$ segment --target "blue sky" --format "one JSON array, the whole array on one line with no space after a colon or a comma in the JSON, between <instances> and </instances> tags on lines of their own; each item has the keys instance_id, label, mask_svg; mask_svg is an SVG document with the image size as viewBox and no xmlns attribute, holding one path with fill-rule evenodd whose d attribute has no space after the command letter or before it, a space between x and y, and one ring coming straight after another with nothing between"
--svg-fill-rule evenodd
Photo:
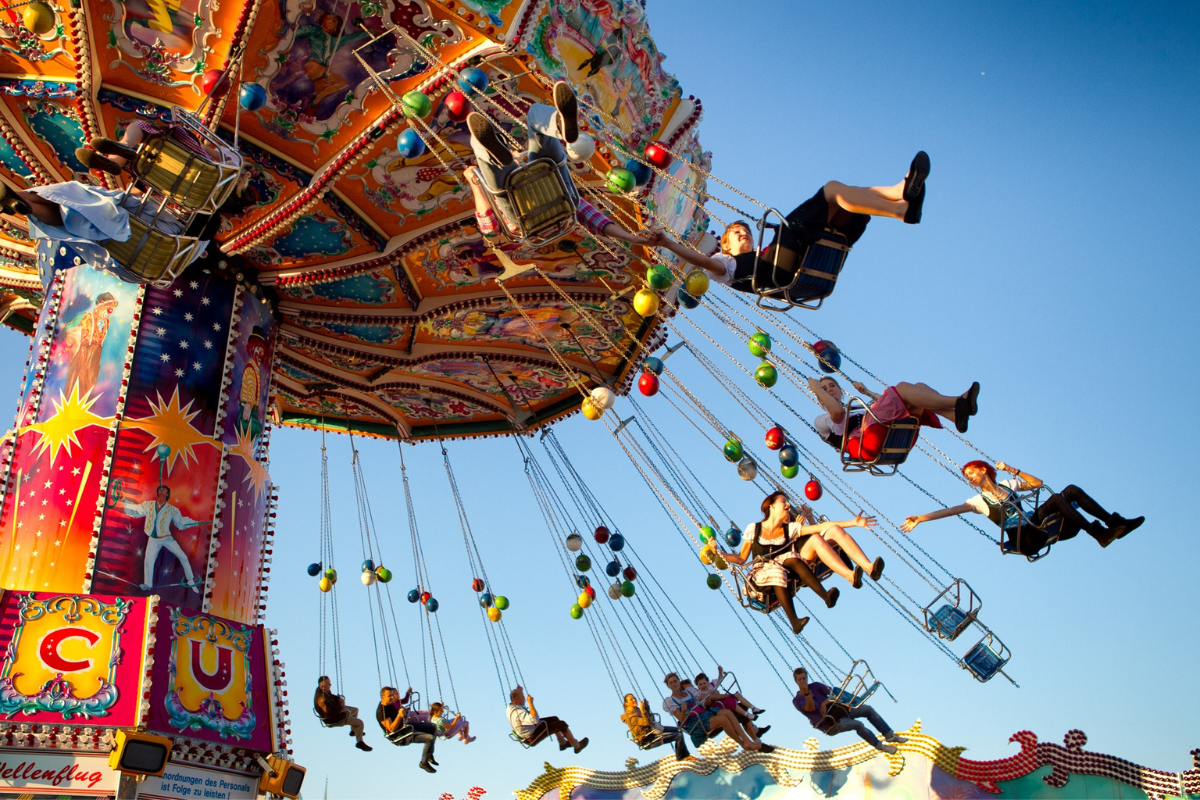
<instances>
[{"instance_id":1,"label":"blue sky","mask_svg":"<svg viewBox=\"0 0 1200 800\"><path fill-rule=\"evenodd\" d=\"M851 256L837 291L820 312L793 313L887 382L920 380L954 394L976 379L984 386L970 436L982 449L1058 486L1077 483L1111 509L1149 519L1140 531L1103 551L1084 534L1035 564L1004 556L959 521L928 523L913 538L984 597L984 619L1015 652L1009 673L1022 685L977 683L923 640L872 592L845 588L838 608L818 615L853 655L866 658L899 702L879 696L876 706L896 728L920 718L927 732L979 759L1011 755L1010 734L1028 728L1050 742L1079 727L1094 748L1161 769L1186 769L1200 736L1194 678L1197 546L1189 506L1191 464L1198 447L1197 295L1199 142L1197 8L1186 4L938 4L762 2L752 5L650 0L651 27L672 73L705 104L701 133L717 174L769 205L788 210L830 179L866 185L896 183L919 148L933 158L923 224L875 219ZM566 614L573 600L510 440L451 443L448 447L493 587L513 600L505 621L538 709L564 718L593 745L570 763L550 744L526 752L508 740L498 684L470 587L471 572L436 444L404 448L458 701L479 741L439 743L439 775L417 771L417 749L391 750L368 721L372 754L359 753L342 731L321 730L307 706L318 668L318 592L303 568L317 557L321 441L313 432L284 430L273 435L272 473L282 490L268 624L278 628L289 681L297 759L310 768L306 795L317 796L328 774L330 797L461 797L475 784L502 798L540 773L543 761L618 770L637 751L626 741L608 676L586 627ZM747 696L769 709L770 742L798 747L812 732L732 611L703 585L704 574L604 426L575 417L556 430L576 466L716 658L736 672ZM348 700L370 719L378 692L372 637L354 567L359 560L347 438L329 438ZM640 403L738 524L752 522L761 498L661 396ZM374 514L399 590L413 582L396 444L370 441L361 444ZM712 411L762 453L761 431L685 353L668 363ZM901 480L855 476L851 484L892 519L932 509L930 501ZM958 504L970 492L922 455L909 473L936 496ZM416 617L404 602L401 629L412 684L424 690ZM702 310L691 312L744 366L755 365L739 339ZM0 368L17 385L27 343L10 331ZM738 371L737 382L787 424L786 412ZM813 405L781 381L775 391L810 419ZM928 437L960 462L971 455L946 433ZM923 587L892 558L888 569L919 598ZM812 643L840 663L846 661L826 635L815 630ZM870 555L887 552L866 535L859 539ZM826 459L825 447L805 432L801 440ZM737 369L709 346L723 370ZM818 509L840 517L831 500Z\"/></svg>"}]
</instances>

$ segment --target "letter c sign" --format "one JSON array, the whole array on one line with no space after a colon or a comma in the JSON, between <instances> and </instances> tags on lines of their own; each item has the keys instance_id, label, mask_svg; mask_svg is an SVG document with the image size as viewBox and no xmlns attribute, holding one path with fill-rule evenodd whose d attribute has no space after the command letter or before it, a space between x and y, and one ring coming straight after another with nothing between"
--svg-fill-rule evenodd
<instances>
[{"instance_id":1,"label":"letter c sign","mask_svg":"<svg viewBox=\"0 0 1200 800\"><path fill-rule=\"evenodd\" d=\"M39 655L43 664L50 669L60 673L76 672L89 669L93 666L94 660L90 659L78 660L69 660L63 657L59 652L63 642L70 639L79 638L86 640L89 646L94 646L101 640L100 635L88 629L71 627L53 630L42 638L39 648Z\"/></svg>"}]
</instances>

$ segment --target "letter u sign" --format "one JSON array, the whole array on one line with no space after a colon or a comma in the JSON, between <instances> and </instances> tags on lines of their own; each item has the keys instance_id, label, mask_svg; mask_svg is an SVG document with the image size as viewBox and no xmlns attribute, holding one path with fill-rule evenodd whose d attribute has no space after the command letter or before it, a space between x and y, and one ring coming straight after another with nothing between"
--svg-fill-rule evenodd
<instances>
[{"instance_id":1,"label":"letter u sign","mask_svg":"<svg viewBox=\"0 0 1200 800\"><path fill-rule=\"evenodd\" d=\"M206 672L201 660L201 642L191 638L190 643L190 664L192 675L200 686L213 693L219 693L229 688L233 679L232 661L234 652L232 648L215 645L217 652L217 662L216 671L212 673Z\"/></svg>"},{"instance_id":2,"label":"letter u sign","mask_svg":"<svg viewBox=\"0 0 1200 800\"><path fill-rule=\"evenodd\" d=\"M93 659L72 660L61 655L60 650L64 642L70 639L84 639L88 644L88 648L94 647L101 639L100 635L86 628L69 627L54 630L44 636L39 644L39 658L48 669L61 673L77 672L89 669L95 664Z\"/></svg>"}]
</instances>

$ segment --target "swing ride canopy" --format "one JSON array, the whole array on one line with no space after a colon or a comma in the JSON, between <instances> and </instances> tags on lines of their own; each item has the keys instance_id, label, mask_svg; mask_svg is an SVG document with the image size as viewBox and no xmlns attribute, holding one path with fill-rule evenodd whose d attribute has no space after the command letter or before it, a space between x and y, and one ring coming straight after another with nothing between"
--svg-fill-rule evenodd
<instances>
[{"instance_id":1,"label":"swing ride canopy","mask_svg":"<svg viewBox=\"0 0 1200 800\"><path fill-rule=\"evenodd\" d=\"M54 5L55 27L39 36L22 24L22 7L5 10L0 25L5 77L0 80L0 172L18 188L74 179L92 182L73 151L94 136L117 138L132 121L169 119L171 108L200 109L206 72L226 68L236 88L200 111L227 140L236 138L247 162L236 193L226 207L213 267L229 270L274 304L280 324L274 356L275 413L283 424L324 425L405 438L499 434L551 422L579 409L581 397L569 371L620 388L638 359L637 346L661 337L656 318L637 315L629 300L641 286L639 258L617 241L599 242L581 230L542 248L509 248L508 259L537 267L499 285L500 257L485 244L474 222L472 195L455 176L472 163L466 124L451 120L442 101L468 65L484 69L493 88L473 105L522 141L524 106L547 100L553 80L568 80L577 91L598 149L590 164L573 166L583 193L603 189L604 172L627 161L613 142L634 151L658 139L678 154L668 172L694 192L704 186L689 164L707 166L695 134L701 109L663 69L638 0L595 2L568 0L288 0L219 4L195 0L85 0ZM0 227L0 299L8 325L30 331L43 297L31 241L7 220ZM705 213L677 186L656 176L642 191L642 202L669 228L691 239L707 229ZM415 126L393 100L415 89L432 98L432 112L418 131L431 147L419 158L402 157L397 136ZM262 87L266 102L256 111L238 110L238 83ZM640 224L637 205L610 193L626 229ZM548 345L571 366L565 371Z\"/></svg>"}]
</instances>

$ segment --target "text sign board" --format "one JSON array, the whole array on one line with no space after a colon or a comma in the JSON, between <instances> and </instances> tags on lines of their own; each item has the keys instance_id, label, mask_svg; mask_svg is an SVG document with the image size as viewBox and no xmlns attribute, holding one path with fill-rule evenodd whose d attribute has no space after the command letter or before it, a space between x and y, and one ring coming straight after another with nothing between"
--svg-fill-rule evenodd
<instances>
[{"instance_id":1,"label":"text sign board","mask_svg":"<svg viewBox=\"0 0 1200 800\"><path fill-rule=\"evenodd\" d=\"M99 795L114 795L118 787L120 774L108 766L107 756L92 756L39 752L23 749L11 750L0 750L0 790L19 789L21 794L50 794L58 796Z\"/></svg>"},{"instance_id":2,"label":"text sign board","mask_svg":"<svg viewBox=\"0 0 1200 800\"><path fill-rule=\"evenodd\" d=\"M161 778L150 776L139 786L138 797L153 800L253 800L257 796L258 777L208 768L169 763Z\"/></svg>"}]
</instances>

